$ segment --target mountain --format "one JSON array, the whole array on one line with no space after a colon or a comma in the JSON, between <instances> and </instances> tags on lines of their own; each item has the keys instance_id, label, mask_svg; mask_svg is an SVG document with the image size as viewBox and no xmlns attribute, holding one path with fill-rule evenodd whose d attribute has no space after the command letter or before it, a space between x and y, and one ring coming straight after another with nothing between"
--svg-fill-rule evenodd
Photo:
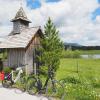
<instances>
[{"instance_id":1,"label":"mountain","mask_svg":"<svg viewBox=\"0 0 100 100\"><path fill-rule=\"evenodd\" d=\"M65 41L64 46L71 46L80 47L83 46L77 43L66 43Z\"/></svg>"}]
</instances>

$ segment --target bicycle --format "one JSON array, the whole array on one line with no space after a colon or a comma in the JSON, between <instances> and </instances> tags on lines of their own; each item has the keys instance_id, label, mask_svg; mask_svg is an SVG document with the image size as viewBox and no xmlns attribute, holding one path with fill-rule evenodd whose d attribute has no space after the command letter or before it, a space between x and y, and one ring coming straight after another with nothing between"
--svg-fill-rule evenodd
<instances>
[{"instance_id":1,"label":"bicycle","mask_svg":"<svg viewBox=\"0 0 100 100\"><path fill-rule=\"evenodd\" d=\"M42 94L48 97L49 100L54 99L52 98L57 98L61 100L63 100L64 96L64 88L63 84L60 83L60 81L58 81L54 79L53 79L51 74L53 73L50 71L48 76L45 82L44 81L44 85L43 83L39 76L39 75L34 76L29 78L28 81L27 85L28 83L28 89L27 89L29 94L33 95L37 93L38 94Z\"/></svg>"},{"instance_id":2,"label":"bicycle","mask_svg":"<svg viewBox=\"0 0 100 100\"><path fill-rule=\"evenodd\" d=\"M2 82L2 86L6 88L12 87L12 86L18 82L19 82L24 85L23 83L24 83L23 75L24 71L23 73L23 68L22 67L26 65L22 65L21 67L15 68L17 69L12 68L12 71L7 75L5 75L4 80ZM15 78L14 75L14 74L16 74Z\"/></svg>"},{"instance_id":3,"label":"bicycle","mask_svg":"<svg viewBox=\"0 0 100 100\"><path fill-rule=\"evenodd\" d=\"M59 98L62 100L63 100L64 94L64 88L62 84L58 81L54 79L52 79L52 72L50 71L48 76L45 82L44 83L45 83L43 86L43 83L39 76L40 75L34 76L36 75L23 76L23 72L22 67L18 67L16 70L16 71L12 70L11 73L10 73L6 76L5 77L5 78L2 83L3 87L6 87L7 88L14 85L15 84L19 81L21 84L18 85L23 85L23 92L27 91L29 94L33 95L37 93L39 94L43 94L49 98L47 99L56 98L54 97ZM18 71L18 73L16 77L14 78L13 76L14 72L15 72L17 71Z\"/></svg>"}]
</instances>

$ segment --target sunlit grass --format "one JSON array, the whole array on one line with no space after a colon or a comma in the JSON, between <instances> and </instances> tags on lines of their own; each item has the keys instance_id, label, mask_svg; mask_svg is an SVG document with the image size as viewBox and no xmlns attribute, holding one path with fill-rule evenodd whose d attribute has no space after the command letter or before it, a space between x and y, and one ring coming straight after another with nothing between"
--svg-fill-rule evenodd
<instances>
[{"instance_id":1,"label":"sunlit grass","mask_svg":"<svg viewBox=\"0 0 100 100\"><path fill-rule=\"evenodd\" d=\"M65 84L66 88L67 87L66 91L68 92L68 95L67 95L65 100L67 99L74 100L99 100L97 95L100 95L100 59L61 59L61 62L59 70L57 72L56 78L59 80L64 79L65 81L66 86ZM87 90L84 88L88 88ZM82 97L84 98L86 99L82 99ZM93 92L94 94L91 93ZM92 96L89 96L90 95Z\"/></svg>"},{"instance_id":2,"label":"sunlit grass","mask_svg":"<svg viewBox=\"0 0 100 100\"><path fill-rule=\"evenodd\" d=\"M71 74L71 75L75 74L73 75L77 74L77 66L78 68L79 74L83 75L87 77L87 76L91 76L95 75L95 76L99 77L100 73L99 70L100 72L100 59L61 59L61 62L59 70L58 68L57 77L59 79L61 79Z\"/></svg>"}]
</instances>

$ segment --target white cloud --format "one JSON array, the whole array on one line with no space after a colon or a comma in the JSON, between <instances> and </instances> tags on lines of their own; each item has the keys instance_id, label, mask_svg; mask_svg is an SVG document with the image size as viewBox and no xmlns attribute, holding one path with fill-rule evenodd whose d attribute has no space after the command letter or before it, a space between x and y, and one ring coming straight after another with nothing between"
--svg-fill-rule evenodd
<instances>
[{"instance_id":1,"label":"white cloud","mask_svg":"<svg viewBox=\"0 0 100 100\"><path fill-rule=\"evenodd\" d=\"M53 20L55 24L60 31L60 35L62 40L68 42L76 42L80 44L87 45L100 45L99 43L100 39L100 19L98 16L95 22L94 23L91 19L91 15L94 10L98 7L98 2L97 4L96 0L62 0L58 2L52 3L46 3L46 1L45 0L41 0L42 7L35 9L31 9L28 7L26 7L26 5L25 0L23 4L26 13L31 20L32 22L31 26L39 26L41 25L43 27L49 16L50 17L53 19ZM4 0L6 1L0 0L0 5L1 3L0 10L0 30L3 34L3 36L5 32L8 33L8 27L10 33L11 28L9 28L12 24L8 21L11 19L15 16L16 11L19 9L20 5L20 0ZM1 33L0 35L2 35Z\"/></svg>"}]
</instances>

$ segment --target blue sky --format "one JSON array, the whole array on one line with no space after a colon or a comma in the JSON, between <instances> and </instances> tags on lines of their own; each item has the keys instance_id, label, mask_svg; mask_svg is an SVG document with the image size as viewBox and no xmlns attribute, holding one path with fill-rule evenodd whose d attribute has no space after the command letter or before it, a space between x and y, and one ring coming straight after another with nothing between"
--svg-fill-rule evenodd
<instances>
[{"instance_id":1,"label":"blue sky","mask_svg":"<svg viewBox=\"0 0 100 100\"><path fill-rule=\"evenodd\" d=\"M64 42L77 43L84 45L100 45L100 0L22 0L23 7L27 16L32 22L30 26L34 27L35 26L40 26L43 28L49 16L50 17L51 17L58 30L60 31L60 34L59 34L61 38ZM7 0L4 3L4 0L0 0L0 36L6 35L10 33L12 29L12 24L10 21L16 14L16 13L20 7L20 4L21 0ZM12 3L10 2L12 1Z\"/></svg>"},{"instance_id":2,"label":"blue sky","mask_svg":"<svg viewBox=\"0 0 100 100\"><path fill-rule=\"evenodd\" d=\"M27 4L27 6L31 8L31 9L35 9L41 7L41 0L33 0L35 1L31 0L26 0ZM47 3L54 2L58 2L62 0L46 0Z\"/></svg>"},{"instance_id":3,"label":"blue sky","mask_svg":"<svg viewBox=\"0 0 100 100\"><path fill-rule=\"evenodd\" d=\"M41 7L41 0L33 0L35 1L31 0L26 0L27 4L28 7L32 9L36 9ZM92 18L90 19L95 20L96 18L96 16L100 15L100 7L97 8L97 10L96 8L92 14ZM44 0L47 2L45 3L50 3L62 1L60 0ZM97 1L100 5L100 0L98 0Z\"/></svg>"},{"instance_id":4,"label":"blue sky","mask_svg":"<svg viewBox=\"0 0 100 100\"><path fill-rule=\"evenodd\" d=\"M95 20L96 18L96 16L100 15L100 7L99 7L96 9L95 10L93 13L92 19ZM100 0L98 0L97 1L100 5Z\"/></svg>"},{"instance_id":5,"label":"blue sky","mask_svg":"<svg viewBox=\"0 0 100 100\"><path fill-rule=\"evenodd\" d=\"M98 1L99 4L100 2L100 0L96 0Z\"/></svg>"},{"instance_id":6,"label":"blue sky","mask_svg":"<svg viewBox=\"0 0 100 100\"><path fill-rule=\"evenodd\" d=\"M95 20L97 18L95 17L100 15L100 7L96 9L93 13L92 19Z\"/></svg>"},{"instance_id":7,"label":"blue sky","mask_svg":"<svg viewBox=\"0 0 100 100\"><path fill-rule=\"evenodd\" d=\"M62 0L60 0L46 0L46 2L58 2Z\"/></svg>"},{"instance_id":8,"label":"blue sky","mask_svg":"<svg viewBox=\"0 0 100 100\"><path fill-rule=\"evenodd\" d=\"M27 6L31 8L32 9L38 8L42 5L41 4L40 0L34 0L34 3L33 0L26 0L27 4Z\"/></svg>"},{"instance_id":9,"label":"blue sky","mask_svg":"<svg viewBox=\"0 0 100 100\"><path fill-rule=\"evenodd\" d=\"M27 2L27 6L32 9L37 9L37 8L41 8L42 4L41 3L42 0L26 0ZM97 16L100 16L100 7L97 7L93 10L91 14L92 16L90 16L91 18L90 18L91 19L91 23L92 23L92 21L94 22L94 21L96 21ZM87 34L86 40L83 41L85 41L88 40L89 41L89 39L91 39L91 41L93 42L93 40L95 40L95 35L92 35L91 33L94 33L90 30L88 28L89 32ZM63 0L44 0L46 4L47 3L48 4L48 3L51 3L53 5L53 3L57 2L56 3L60 1L63 1ZM56 23L60 23L60 24L64 22L61 22L61 20L59 19L55 21ZM95 2L97 2L98 4L100 4L100 0L95 0ZM75 40L75 42L77 41L78 42L82 40ZM76 37L79 37L77 35L75 35ZM62 36L64 35L65 38L65 33ZM72 39L74 36L72 36ZM63 18L62 16L61 18ZM94 37L94 39L92 37ZM93 0L90 0L93 1ZM88 35L88 34L90 34ZM69 0L68 0L69 1ZM34 2L33 2L34 1ZM84 1L85 2L85 1ZM73 3L73 2L72 2ZM61 6L62 7L62 6ZM88 15L89 16L89 15ZM61 22L61 23L60 23ZM94 31L94 30L93 30ZM70 32L69 32L70 33ZM93 40L92 40L93 39ZM66 40L65 40L66 41ZM95 41L94 42L95 42ZM88 44L88 43L87 44Z\"/></svg>"}]
</instances>

